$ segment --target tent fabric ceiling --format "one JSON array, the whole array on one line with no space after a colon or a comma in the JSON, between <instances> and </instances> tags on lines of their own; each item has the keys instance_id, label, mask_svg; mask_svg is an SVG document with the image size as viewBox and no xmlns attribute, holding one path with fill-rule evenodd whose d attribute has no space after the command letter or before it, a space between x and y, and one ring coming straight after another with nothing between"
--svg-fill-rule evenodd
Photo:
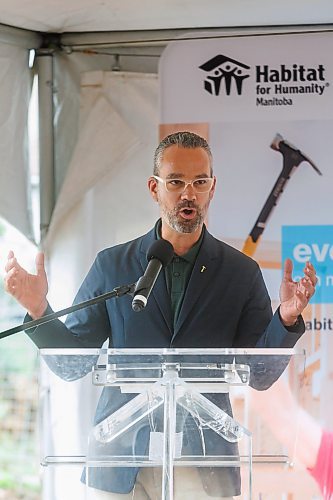
<instances>
[{"instance_id":1,"label":"tent fabric ceiling","mask_svg":"<svg viewBox=\"0 0 333 500\"><path fill-rule=\"evenodd\" d=\"M278 2L257 0L184 0L143 0L137 5L130 0L1 0L0 17L0 23L35 31L59 33L72 32L115 31L162 29L244 26L320 24L333 22L333 4L331 0L293 0L282 0Z\"/></svg>"},{"instance_id":2,"label":"tent fabric ceiling","mask_svg":"<svg viewBox=\"0 0 333 500\"><path fill-rule=\"evenodd\" d=\"M269 30L273 26L286 28L289 26L296 27L323 25L317 29L330 29L333 22L333 0L283 0L279 2L256 0L169 0L143 0L138 4L128 0L1 0L0 13L0 45L4 51L17 50L20 56L13 58L12 67L21 78L5 79L1 85L1 93L6 102L11 102L15 96L9 82L19 81L22 87L22 92L30 92L30 74L27 65L27 48L36 48L41 46L43 33L61 34L61 44L66 47L65 39L68 43L70 54L75 41L81 43L95 41L89 37L104 36L127 37L124 46L126 50L129 45L129 40L133 37L145 46L150 35L154 37L158 30L170 30L170 40L178 35L172 34L172 30L185 30L225 28L233 28L239 31L247 27L251 30L259 27ZM1 216L5 217L25 234L31 237L31 225L28 214L29 206L26 190L28 182L26 153L23 146L19 149L6 147L6 160L8 164L3 160L2 177L6 175L6 182L1 184L11 186L10 177L19 168L17 175L22 185L19 198L21 202L20 209L13 210L13 196L10 201L9 191L2 196ZM22 143L27 130L21 125L26 122L28 98L20 99L17 93L15 105L20 107L17 120L21 128ZM8 117L4 117L6 132L10 135L10 130L18 130L15 125L7 126ZM55 51L55 59L64 59L67 52ZM150 45L158 51L153 53L155 60L161 47L153 45L156 41L152 40ZM63 104L59 102L55 114L55 124ZM61 127L61 133L70 135L72 143L75 133L63 132L65 127ZM122 70L133 71L133 68L124 67L124 54L121 67ZM75 72L72 64L68 69L70 75ZM92 63L92 69L97 69L95 62L97 55ZM71 153L72 147L66 149L67 157ZM112 46L121 45L112 39ZM109 60L109 68L115 61ZM132 47L132 54L136 55ZM5 105L2 114L4 116Z\"/></svg>"}]
</instances>

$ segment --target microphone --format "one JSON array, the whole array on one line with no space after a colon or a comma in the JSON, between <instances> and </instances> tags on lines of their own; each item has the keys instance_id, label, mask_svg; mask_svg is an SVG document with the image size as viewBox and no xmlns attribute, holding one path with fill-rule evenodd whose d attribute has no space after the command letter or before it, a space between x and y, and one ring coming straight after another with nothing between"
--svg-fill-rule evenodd
<instances>
[{"instance_id":1,"label":"microphone","mask_svg":"<svg viewBox=\"0 0 333 500\"><path fill-rule=\"evenodd\" d=\"M148 265L144 274L138 281L135 288L132 304L132 309L136 312L141 311L146 305L150 294L158 276L162 268L169 264L171 262L174 252L172 244L168 241L163 239L160 239L155 241L147 251L147 255Z\"/></svg>"}]
</instances>

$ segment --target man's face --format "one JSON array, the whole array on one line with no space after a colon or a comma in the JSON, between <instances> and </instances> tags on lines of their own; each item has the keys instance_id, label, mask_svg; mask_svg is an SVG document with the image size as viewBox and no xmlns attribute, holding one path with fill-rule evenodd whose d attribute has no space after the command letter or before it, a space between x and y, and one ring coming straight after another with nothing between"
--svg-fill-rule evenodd
<instances>
[{"instance_id":1,"label":"man's face","mask_svg":"<svg viewBox=\"0 0 333 500\"><path fill-rule=\"evenodd\" d=\"M196 192L192 185L187 185L183 192L173 192L167 191L164 183L160 182L153 178L149 178L149 189L154 199L159 203L162 221L174 230L181 233L192 233L202 226L207 213L210 201L213 196L215 188L215 178L210 191L203 193ZM195 179L206 178L211 178L211 173L210 160L206 151L202 148L189 149L174 145L167 148L163 154L160 166L159 177L164 180L179 179L189 182Z\"/></svg>"}]
</instances>

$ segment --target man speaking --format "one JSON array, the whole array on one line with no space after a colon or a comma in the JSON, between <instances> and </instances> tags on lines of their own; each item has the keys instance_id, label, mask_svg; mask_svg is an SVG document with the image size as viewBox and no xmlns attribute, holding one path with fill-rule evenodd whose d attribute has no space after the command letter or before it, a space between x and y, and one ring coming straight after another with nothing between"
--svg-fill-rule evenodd
<instances>
[{"instance_id":1,"label":"man speaking","mask_svg":"<svg viewBox=\"0 0 333 500\"><path fill-rule=\"evenodd\" d=\"M149 194L159 206L160 218L150 232L132 241L101 251L97 256L74 301L80 302L102 294L123 283L135 283L147 267L147 251L156 240L163 239L171 243L174 250L171 260L159 274L145 306L139 313L133 310L131 298L126 296L120 300L103 302L69 315L64 326L59 320L27 333L38 347L100 347L107 339L111 348L210 348L293 347L305 330L301 314L314 293L317 280L313 264L306 262L303 278L297 282L292 281L292 262L288 259L285 263L280 292L280 306L272 316L271 304L260 269L255 261L228 245L214 238L207 230L204 223L210 202L214 196L216 181L213 171L211 151L206 141L195 133L179 132L168 136L156 148L153 174L148 180ZM51 312L46 296L48 288L42 253L36 257L37 275L30 275L20 265L11 251L6 267L5 287L27 310L31 318L38 318ZM239 476L227 468L214 473L220 477L210 479L196 469L185 470L176 489L176 499L230 498L240 494ZM103 470L92 479L91 487L96 499L152 498L147 490L149 481L148 473L133 469ZM121 405L115 396L111 398L104 391L97 407L95 423L99 422ZM215 479L221 483L219 497L210 486ZM140 484L140 488L133 492L134 484Z\"/></svg>"}]
</instances>

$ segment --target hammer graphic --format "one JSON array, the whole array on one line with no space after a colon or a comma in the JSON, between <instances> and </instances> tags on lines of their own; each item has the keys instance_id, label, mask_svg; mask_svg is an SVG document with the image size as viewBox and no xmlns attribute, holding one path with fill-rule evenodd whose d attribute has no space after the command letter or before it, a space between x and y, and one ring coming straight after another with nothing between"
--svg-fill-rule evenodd
<instances>
[{"instance_id":1,"label":"hammer graphic","mask_svg":"<svg viewBox=\"0 0 333 500\"><path fill-rule=\"evenodd\" d=\"M308 162L315 170L319 175L323 175L310 158L306 156L294 146L283 139L283 137L277 133L270 146L273 150L278 151L283 155L283 168L276 181L273 188L268 197L251 231L244 244L242 251L245 255L252 256L255 252L256 248L259 242L261 236L264 230L268 219L277 203L278 199L282 193L285 186L291 175L300 164L304 161Z\"/></svg>"}]
</instances>

